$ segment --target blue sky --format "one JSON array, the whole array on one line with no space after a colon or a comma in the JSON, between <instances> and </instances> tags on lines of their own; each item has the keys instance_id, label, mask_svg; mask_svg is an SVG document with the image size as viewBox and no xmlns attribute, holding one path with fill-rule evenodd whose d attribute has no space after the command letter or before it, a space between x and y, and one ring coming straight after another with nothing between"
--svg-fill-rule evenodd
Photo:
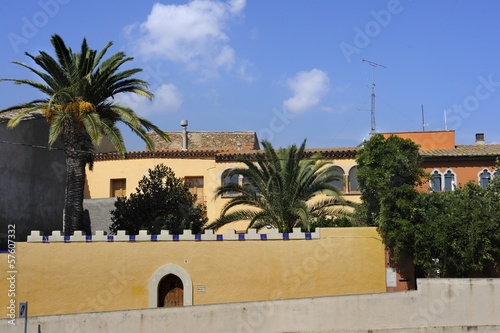
<instances>
[{"instance_id":1,"label":"blue sky","mask_svg":"<svg viewBox=\"0 0 500 333\"><path fill-rule=\"evenodd\" d=\"M363 58L386 67L375 67L376 125L377 132L422 131L422 104L426 130L441 130L446 127L455 130L457 144L472 144L476 132L484 132L486 143L500 143L499 121L500 117L500 2L491 0L477 2L454 0L441 1L393 0L385 1L279 0L240 0L148 1L45 0L35 1L2 0L0 4L0 77L31 78L30 73L10 62L17 60L30 63L24 52L35 54L40 50L51 51L50 36L57 33L74 49L78 49L85 36L92 48L101 49L109 40L114 42L109 54L122 51L135 58L131 65L145 69L139 76L147 81L156 97L153 102L130 96L121 96L116 99L134 108L137 113L152 121L166 131L179 131L181 119L189 119L188 131L256 131L260 140L268 138L276 147L299 143L307 137L309 148L355 146L368 136L371 128L370 103L372 68ZM3 82L0 86L0 108L37 98L35 91ZM125 129L124 134L129 150L143 150L146 145Z\"/></svg>"}]
</instances>

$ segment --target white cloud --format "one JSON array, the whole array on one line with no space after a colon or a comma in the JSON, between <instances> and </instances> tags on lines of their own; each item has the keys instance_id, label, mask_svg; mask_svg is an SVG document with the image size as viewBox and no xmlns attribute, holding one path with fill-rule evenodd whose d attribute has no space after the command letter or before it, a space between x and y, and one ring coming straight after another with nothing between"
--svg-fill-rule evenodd
<instances>
[{"instance_id":1,"label":"white cloud","mask_svg":"<svg viewBox=\"0 0 500 333\"><path fill-rule=\"evenodd\" d=\"M154 97L152 101L149 100L145 97L133 94L122 94L116 96L116 101L121 104L133 109L138 115L143 116L148 115L152 113L171 112L178 110L182 104L183 100L182 95L175 85L171 84L163 84L153 91Z\"/></svg>"},{"instance_id":2,"label":"white cloud","mask_svg":"<svg viewBox=\"0 0 500 333\"><path fill-rule=\"evenodd\" d=\"M301 71L292 78L288 80L288 85L293 92L293 96L283 102L284 107L293 113L301 113L319 104L322 97L329 91L330 81L328 75L324 72L318 69L314 69L308 72Z\"/></svg>"},{"instance_id":3,"label":"white cloud","mask_svg":"<svg viewBox=\"0 0 500 333\"><path fill-rule=\"evenodd\" d=\"M204 72L215 72L220 68L231 69L235 62L235 51L229 44L229 38L226 32L229 20L242 12L247 0L231 0L224 2L209 0L194 0L182 5L156 3L153 7L145 22L133 27L128 27L124 30L131 36L136 32L133 43L136 51L140 54L147 57L155 56L165 58L172 61L181 63L193 69L200 69Z\"/></svg>"}]
</instances>

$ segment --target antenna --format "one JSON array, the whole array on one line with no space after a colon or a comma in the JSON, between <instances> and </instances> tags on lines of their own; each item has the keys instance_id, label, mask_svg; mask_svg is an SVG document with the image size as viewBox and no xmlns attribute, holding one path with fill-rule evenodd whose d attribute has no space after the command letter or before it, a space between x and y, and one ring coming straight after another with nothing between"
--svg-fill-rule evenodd
<instances>
[{"instance_id":1,"label":"antenna","mask_svg":"<svg viewBox=\"0 0 500 333\"><path fill-rule=\"evenodd\" d=\"M448 129L447 126L447 111L445 108L444 113L444 119L445 131L449 130Z\"/></svg>"},{"instance_id":2,"label":"antenna","mask_svg":"<svg viewBox=\"0 0 500 333\"><path fill-rule=\"evenodd\" d=\"M424 116L424 107L422 103L421 107L422 121L422 131L425 131L425 126L427 126L429 125L425 123Z\"/></svg>"},{"instance_id":3,"label":"antenna","mask_svg":"<svg viewBox=\"0 0 500 333\"><path fill-rule=\"evenodd\" d=\"M372 65L372 77L371 92L372 90L371 97L371 133L375 133L376 132L375 113L375 92L374 73L374 69L376 66L384 68L388 68L386 67L377 63L363 59L362 60L362 61L368 63L371 67Z\"/></svg>"}]
</instances>

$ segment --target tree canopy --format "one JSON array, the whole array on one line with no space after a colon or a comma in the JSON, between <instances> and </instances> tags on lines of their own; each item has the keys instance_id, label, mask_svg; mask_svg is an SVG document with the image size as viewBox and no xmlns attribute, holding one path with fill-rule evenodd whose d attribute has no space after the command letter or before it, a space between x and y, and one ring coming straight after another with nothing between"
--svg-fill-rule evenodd
<instances>
[{"instance_id":1,"label":"tree canopy","mask_svg":"<svg viewBox=\"0 0 500 333\"><path fill-rule=\"evenodd\" d=\"M356 177L358 181L362 202L357 208L357 218L364 224L371 226L377 226L381 207L381 202L383 197L392 194L394 190L413 192L415 186L421 184L426 172L420 167L421 159L419 153L419 146L409 139L404 139L398 136L392 135L387 138L380 134L375 134L369 140L364 142L361 148L356 155L356 161L358 168Z\"/></svg>"},{"instance_id":2,"label":"tree canopy","mask_svg":"<svg viewBox=\"0 0 500 333\"><path fill-rule=\"evenodd\" d=\"M25 53L37 66L31 66L20 61L13 62L37 76L41 80L7 78L0 81L9 81L19 85L26 85L40 91L45 96L4 109L0 112L17 111L8 123L8 127L16 127L24 117L36 112L41 112L49 124L48 143L50 147L56 140L61 140L64 144L67 172L64 215L64 228L66 236L82 228L83 214L83 196L86 164L92 169L94 146L100 143L103 136L107 137L120 155L124 155L126 151L124 140L116 124L120 121L146 142L149 149L154 150L154 143L147 135L147 131L154 131L163 139L168 140L166 134L148 120L139 117L132 109L116 102L115 96L122 93L134 93L150 99L154 96L147 88L147 82L133 77L142 70L136 67L120 71L122 66L134 59L121 52L115 53L108 58L104 58L112 43L110 42L99 52L90 48L84 38L79 52L75 52L67 46L59 35L52 35L51 40L56 58L41 50L37 56Z\"/></svg>"},{"instance_id":3,"label":"tree canopy","mask_svg":"<svg viewBox=\"0 0 500 333\"><path fill-rule=\"evenodd\" d=\"M369 224L376 225L391 255L391 261L403 275L409 278L411 274L406 270L408 261L412 262L426 276L434 276L438 270L441 276L448 277L495 276L499 272L500 249L500 179L494 179L488 187L484 188L477 184L469 183L463 186L456 186L453 191L441 192L426 192L418 189L418 185L423 183L425 174L420 167L417 146L408 140L392 136L386 139L379 135L374 135L363 147L357 157L358 164L358 179L362 198L367 201L360 205L361 210L358 214L365 217Z\"/></svg>"},{"instance_id":4,"label":"tree canopy","mask_svg":"<svg viewBox=\"0 0 500 333\"><path fill-rule=\"evenodd\" d=\"M144 176L139 183L135 193L131 194L129 198L118 198L115 204L115 209L111 212L113 221L109 231L125 230L130 234L135 235L140 230L147 230L152 234L158 234L163 230L168 230L174 234L181 234L185 229L189 229L195 234L201 232L203 225L207 222L205 205L196 204L196 195L192 194L182 178L177 178L172 170L161 163L148 171L148 176Z\"/></svg>"},{"instance_id":5,"label":"tree canopy","mask_svg":"<svg viewBox=\"0 0 500 333\"><path fill-rule=\"evenodd\" d=\"M222 197L227 193L234 194L224 206L219 217L207 227L216 229L228 223L236 221L248 221L248 227L261 228L265 226L271 226L277 228L281 232L291 232L294 227L299 227L308 232L319 217L337 217L350 215L344 206L353 205L343 199L338 188L332 184L339 179L333 166L327 162L318 154L307 156L305 151L306 139L300 146L292 145L287 148L274 149L270 142L262 141L264 152L253 155L246 155L238 161L245 165L231 170L226 177L240 176L243 181L224 184L216 190L216 195Z\"/></svg>"}]
</instances>

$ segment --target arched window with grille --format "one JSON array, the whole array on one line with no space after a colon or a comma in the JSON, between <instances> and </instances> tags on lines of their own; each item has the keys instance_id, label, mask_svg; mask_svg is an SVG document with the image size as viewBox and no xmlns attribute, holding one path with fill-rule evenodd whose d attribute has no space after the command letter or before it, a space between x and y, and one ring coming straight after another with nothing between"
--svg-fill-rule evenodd
<instances>
[{"instance_id":1,"label":"arched window with grille","mask_svg":"<svg viewBox=\"0 0 500 333\"><path fill-rule=\"evenodd\" d=\"M489 184L492 178L492 175L489 170L485 168L478 174L478 182L480 186L484 188L488 187Z\"/></svg>"},{"instance_id":2,"label":"arched window with grille","mask_svg":"<svg viewBox=\"0 0 500 333\"><path fill-rule=\"evenodd\" d=\"M443 178L444 176L444 191L452 191L455 189L456 181L456 176L454 172L450 169L449 169L444 173Z\"/></svg>"},{"instance_id":3,"label":"arched window with grille","mask_svg":"<svg viewBox=\"0 0 500 333\"><path fill-rule=\"evenodd\" d=\"M431 190L434 192L441 192L442 190L442 175L438 170L434 170L431 174L430 180Z\"/></svg>"}]
</instances>

